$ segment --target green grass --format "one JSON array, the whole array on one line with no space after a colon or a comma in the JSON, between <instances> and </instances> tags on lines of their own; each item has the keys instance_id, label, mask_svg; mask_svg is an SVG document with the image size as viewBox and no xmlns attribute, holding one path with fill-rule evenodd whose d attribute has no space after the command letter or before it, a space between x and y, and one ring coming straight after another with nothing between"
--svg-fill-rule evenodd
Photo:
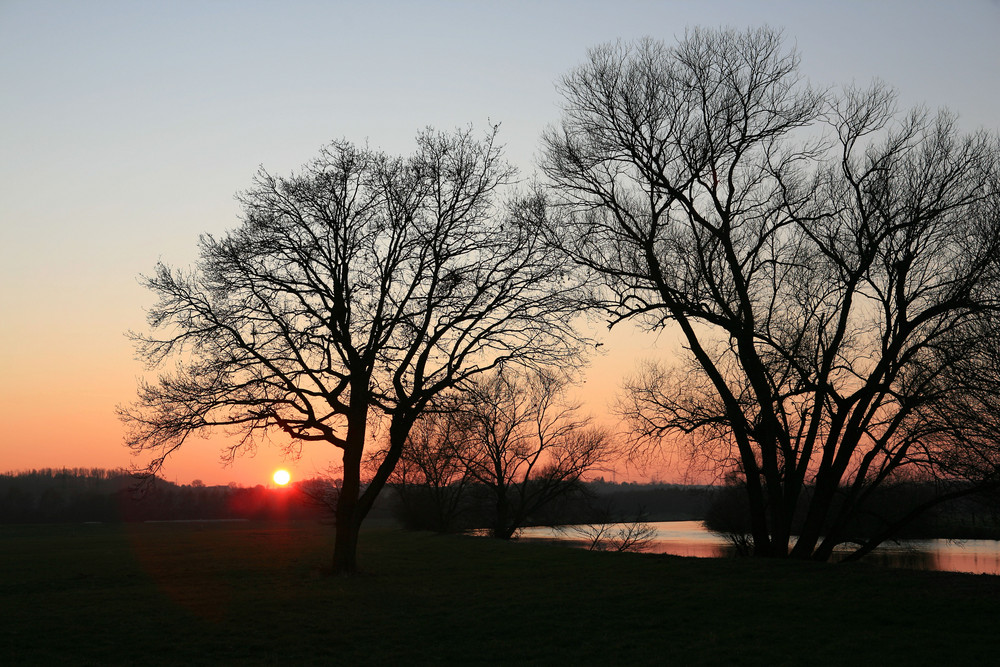
<instances>
[{"instance_id":1,"label":"green grass","mask_svg":"<svg viewBox=\"0 0 1000 667\"><path fill-rule=\"evenodd\" d=\"M362 536L363 577L339 578L320 574L332 550L331 528L314 524L175 524L0 526L0 664L391 664L489 663L494 664L872 664L993 664L1000 646L1000 577L886 570L868 566L732 560L704 560L652 555L593 553L560 547L386 530L367 531Z\"/></svg>"}]
</instances>

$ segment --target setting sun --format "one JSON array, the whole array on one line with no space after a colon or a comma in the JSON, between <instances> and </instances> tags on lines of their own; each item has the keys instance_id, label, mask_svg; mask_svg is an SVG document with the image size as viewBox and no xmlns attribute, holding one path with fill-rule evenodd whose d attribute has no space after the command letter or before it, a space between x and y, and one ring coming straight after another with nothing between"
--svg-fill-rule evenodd
<instances>
[{"instance_id":1,"label":"setting sun","mask_svg":"<svg viewBox=\"0 0 1000 667\"><path fill-rule=\"evenodd\" d=\"M275 483L280 486L284 486L288 484L290 480L290 475L288 471L283 469L279 469L274 473L272 478Z\"/></svg>"}]
</instances>

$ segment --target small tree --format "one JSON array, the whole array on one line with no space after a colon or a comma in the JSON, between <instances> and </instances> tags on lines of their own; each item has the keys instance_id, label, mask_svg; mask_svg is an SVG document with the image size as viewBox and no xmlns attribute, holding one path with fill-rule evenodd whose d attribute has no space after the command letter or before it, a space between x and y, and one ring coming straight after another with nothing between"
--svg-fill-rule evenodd
<instances>
[{"instance_id":1,"label":"small tree","mask_svg":"<svg viewBox=\"0 0 1000 667\"><path fill-rule=\"evenodd\" d=\"M295 482L293 488L301 502L308 506L314 507L329 513L329 517L335 517L341 484L341 480L330 476L319 476Z\"/></svg>"},{"instance_id":2,"label":"small tree","mask_svg":"<svg viewBox=\"0 0 1000 667\"><path fill-rule=\"evenodd\" d=\"M561 527L564 532L570 532L582 538L589 551L642 552L651 549L656 538L656 529L646 521L646 514L641 507L630 517L615 517L610 508L606 506L598 511L591 522Z\"/></svg>"},{"instance_id":3,"label":"small tree","mask_svg":"<svg viewBox=\"0 0 1000 667\"><path fill-rule=\"evenodd\" d=\"M412 528L449 532L458 529L461 515L467 511L470 477L458 454L456 443L458 422L451 415L435 412L425 413L414 426L390 482L396 491L399 502L399 513L405 525Z\"/></svg>"},{"instance_id":4,"label":"small tree","mask_svg":"<svg viewBox=\"0 0 1000 667\"><path fill-rule=\"evenodd\" d=\"M726 539L740 556L750 556L753 552L752 528L746 493L739 475L731 472L727 477L725 484L715 489L711 503L708 507L703 520L705 527Z\"/></svg>"},{"instance_id":5,"label":"small tree","mask_svg":"<svg viewBox=\"0 0 1000 667\"><path fill-rule=\"evenodd\" d=\"M220 238L202 236L200 263L190 272L161 266L144 282L160 299L149 315L152 333L135 335L140 356L155 368L175 359L176 368L140 385L138 401L120 412L129 429L126 442L137 452L156 452L146 471L152 473L193 434L223 428L235 436L227 456L253 451L263 436L284 433L284 451L297 454L305 442L321 442L339 448L343 455L343 483L337 498L334 572L354 572L359 526L397 464L413 424L436 395L457 389L499 364L554 362L576 364L579 338L569 322L574 315L574 289L557 257L548 252L533 221L509 212L498 199L516 174L503 160L494 129L480 140L467 130L449 134L427 130L417 136L417 151L408 158L393 157L341 141L330 145L298 174L282 179L261 170L252 188L239 197L244 207L241 225ZM388 446L368 486L361 490L360 470L371 423L385 419Z\"/></svg>"},{"instance_id":6,"label":"small tree","mask_svg":"<svg viewBox=\"0 0 1000 667\"><path fill-rule=\"evenodd\" d=\"M456 421L454 453L463 465L467 475L487 489L493 507L488 525L492 536L508 540L537 512L548 504L577 490L583 474L608 459L612 453L611 439L606 431L591 425L590 419L579 416L579 406L566 401L566 382L544 372L520 374L505 367L478 379L472 387L462 395L462 402L452 417Z\"/></svg>"}]
</instances>

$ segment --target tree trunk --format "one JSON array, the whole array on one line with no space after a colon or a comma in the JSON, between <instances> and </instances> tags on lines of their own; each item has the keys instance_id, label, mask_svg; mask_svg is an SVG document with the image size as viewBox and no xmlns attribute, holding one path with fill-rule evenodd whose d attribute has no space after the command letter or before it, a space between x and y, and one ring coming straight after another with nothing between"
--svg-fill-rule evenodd
<instances>
[{"instance_id":1,"label":"tree trunk","mask_svg":"<svg viewBox=\"0 0 1000 667\"><path fill-rule=\"evenodd\" d=\"M747 494L751 525L751 534L753 538L753 555L758 556L770 556L770 537L767 527L764 492L758 478L746 476L744 488Z\"/></svg>"},{"instance_id":2,"label":"tree trunk","mask_svg":"<svg viewBox=\"0 0 1000 667\"><path fill-rule=\"evenodd\" d=\"M367 389L367 378L361 373L357 373L352 387L350 407L348 417L348 430L343 449L343 478L341 490L337 502L334 553L332 567L334 575L350 575L357 572L357 555L358 535L364 514L359 505L361 464L366 439L369 396Z\"/></svg>"},{"instance_id":3,"label":"tree trunk","mask_svg":"<svg viewBox=\"0 0 1000 667\"><path fill-rule=\"evenodd\" d=\"M809 503L807 512L798 541L793 549L792 555L797 558L826 560L817 556L817 545L826 527L831 508L836 494L837 486L829 482L826 475L818 478Z\"/></svg>"},{"instance_id":4,"label":"tree trunk","mask_svg":"<svg viewBox=\"0 0 1000 667\"><path fill-rule=\"evenodd\" d=\"M494 537L505 540L510 540L514 532L510 525L510 510L508 500L506 496L507 492L505 488L501 487L494 489L497 495L495 506L496 515L494 520L493 535Z\"/></svg>"},{"instance_id":5,"label":"tree trunk","mask_svg":"<svg viewBox=\"0 0 1000 667\"><path fill-rule=\"evenodd\" d=\"M343 465L343 484L337 506L333 574L355 574L357 570L357 544L361 525L398 462L407 437L416 417L417 411L399 412L393 418L390 428L390 446L387 454L362 495L360 491L360 470L366 432L364 426L349 432L347 445L344 450Z\"/></svg>"},{"instance_id":6,"label":"tree trunk","mask_svg":"<svg viewBox=\"0 0 1000 667\"><path fill-rule=\"evenodd\" d=\"M332 565L333 573L339 575L349 575L357 572L357 548L361 519L358 510L358 502L360 487L360 466L363 448L349 445L344 451L343 462L343 484L337 502L334 552Z\"/></svg>"}]
</instances>

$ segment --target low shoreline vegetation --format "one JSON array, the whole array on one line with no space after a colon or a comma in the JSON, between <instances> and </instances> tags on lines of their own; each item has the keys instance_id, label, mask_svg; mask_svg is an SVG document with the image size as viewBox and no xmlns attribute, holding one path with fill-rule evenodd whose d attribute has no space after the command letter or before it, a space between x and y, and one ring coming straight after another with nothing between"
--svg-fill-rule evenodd
<instances>
[{"instance_id":1,"label":"low shoreline vegetation","mask_svg":"<svg viewBox=\"0 0 1000 667\"><path fill-rule=\"evenodd\" d=\"M0 606L7 611L0 627L0 661L4 664L320 664L631 664L842 665L863 658L871 664L990 664L1000 648L995 626L1000 606L1000 577L880 569L863 563L847 565L753 559L688 559L661 555L601 553L550 546L396 530L366 530L360 548L364 574L352 578L326 575L333 535L331 528L312 521L292 522L0 525Z\"/></svg>"},{"instance_id":2,"label":"low shoreline vegetation","mask_svg":"<svg viewBox=\"0 0 1000 667\"><path fill-rule=\"evenodd\" d=\"M243 487L237 485L207 486L198 481L182 485L159 479L142 494L135 493L136 478L122 470L75 468L0 473L0 523L115 522L238 519L255 521L320 519L332 520L339 480L320 478L304 480L287 488ZM659 483L609 482L602 479L582 483L575 494L569 494L528 517L527 525L565 525L627 521L704 521L709 529L722 534L745 534L750 530L745 494L731 486L686 485ZM462 502L454 503L449 521L442 521L441 495L425 485L399 484L379 497L365 525L398 524L408 529L444 532L463 532L490 526L490 508L494 505L473 487L465 488ZM996 494L967 497L936 508L902 529L895 537L907 539L1000 539L1000 503ZM930 491L918 483L890 486L874 497L871 510L855 532L869 535Z\"/></svg>"}]
</instances>

